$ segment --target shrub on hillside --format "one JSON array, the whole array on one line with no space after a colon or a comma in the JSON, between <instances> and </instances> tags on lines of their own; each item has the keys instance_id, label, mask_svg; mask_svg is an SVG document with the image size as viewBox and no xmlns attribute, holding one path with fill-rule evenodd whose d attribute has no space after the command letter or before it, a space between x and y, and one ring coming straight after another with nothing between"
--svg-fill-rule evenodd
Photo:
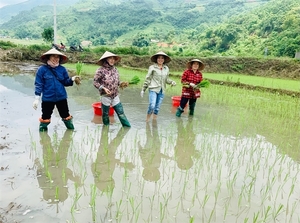
<instances>
[{"instance_id":1,"label":"shrub on hillside","mask_svg":"<svg viewBox=\"0 0 300 223\"><path fill-rule=\"evenodd\" d=\"M17 45L9 41L0 41L0 48L5 50L8 49L14 48L18 46Z\"/></svg>"}]
</instances>

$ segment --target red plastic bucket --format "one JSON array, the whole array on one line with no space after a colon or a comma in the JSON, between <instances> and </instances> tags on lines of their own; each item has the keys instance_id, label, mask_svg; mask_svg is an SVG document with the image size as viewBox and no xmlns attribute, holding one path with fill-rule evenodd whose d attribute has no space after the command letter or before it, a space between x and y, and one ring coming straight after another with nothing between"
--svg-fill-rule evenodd
<instances>
[{"instance_id":1,"label":"red plastic bucket","mask_svg":"<svg viewBox=\"0 0 300 223\"><path fill-rule=\"evenodd\" d=\"M92 105L94 109L94 114L100 116L102 116L102 113L101 102L96 102L92 104ZM110 106L109 111L109 116L113 116L114 114L114 110L112 106Z\"/></svg>"},{"instance_id":2,"label":"red plastic bucket","mask_svg":"<svg viewBox=\"0 0 300 223\"><path fill-rule=\"evenodd\" d=\"M172 99L172 105L175 107L179 107L180 105L181 96L174 96L170 99ZM187 107L188 104L187 103L185 107Z\"/></svg>"},{"instance_id":3,"label":"red plastic bucket","mask_svg":"<svg viewBox=\"0 0 300 223\"><path fill-rule=\"evenodd\" d=\"M176 107L178 107L180 104L181 96L174 96L170 99L172 99L172 105Z\"/></svg>"}]
</instances>

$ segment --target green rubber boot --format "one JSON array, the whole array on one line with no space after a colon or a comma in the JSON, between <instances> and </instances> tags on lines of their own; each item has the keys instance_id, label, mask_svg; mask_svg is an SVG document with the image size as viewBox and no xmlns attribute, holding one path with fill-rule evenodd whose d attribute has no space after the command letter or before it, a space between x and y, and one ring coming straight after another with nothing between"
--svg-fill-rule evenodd
<instances>
[{"instance_id":1,"label":"green rubber boot","mask_svg":"<svg viewBox=\"0 0 300 223\"><path fill-rule=\"evenodd\" d=\"M131 127L131 126L127 118L124 113L123 107L121 103L119 103L113 107L116 112L121 123L123 127Z\"/></svg>"},{"instance_id":2,"label":"green rubber boot","mask_svg":"<svg viewBox=\"0 0 300 223\"><path fill-rule=\"evenodd\" d=\"M109 110L110 106L106 106L102 104L101 106L102 108L102 118L103 124L107 126L108 125L110 124L109 115Z\"/></svg>"},{"instance_id":3,"label":"green rubber boot","mask_svg":"<svg viewBox=\"0 0 300 223\"><path fill-rule=\"evenodd\" d=\"M41 118L38 120L40 121L39 130L41 132L47 131L49 129L47 127L50 123L50 119L47 119L45 120Z\"/></svg>"},{"instance_id":4,"label":"green rubber boot","mask_svg":"<svg viewBox=\"0 0 300 223\"><path fill-rule=\"evenodd\" d=\"M184 111L180 106L177 108L176 115L177 117L181 117L181 115Z\"/></svg>"},{"instance_id":5,"label":"green rubber boot","mask_svg":"<svg viewBox=\"0 0 300 223\"><path fill-rule=\"evenodd\" d=\"M72 121L73 117L71 116L68 117L61 120L64 122L64 123L67 129L69 129L73 130L74 128L73 122Z\"/></svg>"},{"instance_id":6,"label":"green rubber boot","mask_svg":"<svg viewBox=\"0 0 300 223\"><path fill-rule=\"evenodd\" d=\"M196 103L191 103L193 104L189 104L189 115L192 116L194 115L194 111Z\"/></svg>"}]
</instances>

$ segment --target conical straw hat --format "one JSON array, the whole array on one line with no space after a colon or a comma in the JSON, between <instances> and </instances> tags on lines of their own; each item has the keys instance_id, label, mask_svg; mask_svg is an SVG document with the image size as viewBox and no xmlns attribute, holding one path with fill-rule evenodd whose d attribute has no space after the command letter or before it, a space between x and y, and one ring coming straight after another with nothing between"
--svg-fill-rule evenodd
<instances>
[{"instance_id":1,"label":"conical straw hat","mask_svg":"<svg viewBox=\"0 0 300 223\"><path fill-rule=\"evenodd\" d=\"M193 61L194 62L198 62L199 64L199 69L200 71L204 69L205 67L204 63L200 60L198 59L194 59L190 60L187 64L188 69L191 69Z\"/></svg>"},{"instance_id":2,"label":"conical straw hat","mask_svg":"<svg viewBox=\"0 0 300 223\"><path fill-rule=\"evenodd\" d=\"M63 54L59 51L53 48L51 49L45 53L40 57L40 61L44 62L42 63L47 63L48 58L49 60L49 55L59 55L61 59L60 60L60 64L63 64L67 62L68 60L67 56Z\"/></svg>"},{"instance_id":3,"label":"conical straw hat","mask_svg":"<svg viewBox=\"0 0 300 223\"><path fill-rule=\"evenodd\" d=\"M98 61L97 64L102 65L103 65L104 58L105 59L109 57L115 57L115 63L119 62L121 59L121 57L112 53L108 51L106 51L101 57Z\"/></svg>"},{"instance_id":4,"label":"conical straw hat","mask_svg":"<svg viewBox=\"0 0 300 223\"><path fill-rule=\"evenodd\" d=\"M167 54L162 51L161 51L159 52L158 52L151 57L151 61L156 63L157 61L157 57L160 55L164 56L165 60L164 59L164 63L168 63L172 60L171 59Z\"/></svg>"}]
</instances>

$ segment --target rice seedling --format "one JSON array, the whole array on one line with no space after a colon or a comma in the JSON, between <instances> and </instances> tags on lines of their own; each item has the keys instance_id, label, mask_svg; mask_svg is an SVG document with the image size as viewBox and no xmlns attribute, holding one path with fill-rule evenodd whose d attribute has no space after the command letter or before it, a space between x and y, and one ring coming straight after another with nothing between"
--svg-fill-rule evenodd
<instances>
[{"instance_id":1,"label":"rice seedling","mask_svg":"<svg viewBox=\"0 0 300 223\"><path fill-rule=\"evenodd\" d=\"M91 185L90 186L91 191L90 194L91 192L90 199L90 204L89 202L92 212L92 219L94 223L96 220L96 198L97 194L96 190L96 186L97 185L93 184Z\"/></svg>"},{"instance_id":2,"label":"rice seedling","mask_svg":"<svg viewBox=\"0 0 300 223\"><path fill-rule=\"evenodd\" d=\"M118 222L122 222L121 221L123 215L123 212L121 210L121 206L123 201L121 198L118 203L117 201L116 204L116 214L115 218L116 218Z\"/></svg>"},{"instance_id":3,"label":"rice seedling","mask_svg":"<svg viewBox=\"0 0 300 223\"><path fill-rule=\"evenodd\" d=\"M279 216L281 212L283 212L284 205L280 204L278 208L276 209L275 210L272 214L273 220L275 221L278 216Z\"/></svg>"},{"instance_id":4,"label":"rice seedling","mask_svg":"<svg viewBox=\"0 0 300 223\"><path fill-rule=\"evenodd\" d=\"M78 202L82 195L83 194L79 193L79 190L78 183L75 182L75 193L73 203L71 207L71 213L72 213L76 212L74 211L79 212L78 207Z\"/></svg>"},{"instance_id":5,"label":"rice seedling","mask_svg":"<svg viewBox=\"0 0 300 223\"><path fill-rule=\"evenodd\" d=\"M266 222L268 217L269 217L271 208L270 206L267 206L266 210L263 209L263 214L262 212L263 216L263 222Z\"/></svg>"},{"instance_id":6,"label":"rice seedling","mask_svg":"<svg viewBox=\"0 0 300 223\"><path fill-rule=\"evenodd\" d=\"M210 196L207 194L205 194L203 200L200 204L202 208L203 209L207 203L209 199Z\"/></svg>"},{"instance_id":7,"label":"rice seedling","mask_svg":"<svg viewBox=\"0 0 300 223\"><path fill-rule=\"evenodd\" d=\"M59 201L59 188L57 185L55 188L55 200L53 201Z\"/></svg>"}]
</instances>

